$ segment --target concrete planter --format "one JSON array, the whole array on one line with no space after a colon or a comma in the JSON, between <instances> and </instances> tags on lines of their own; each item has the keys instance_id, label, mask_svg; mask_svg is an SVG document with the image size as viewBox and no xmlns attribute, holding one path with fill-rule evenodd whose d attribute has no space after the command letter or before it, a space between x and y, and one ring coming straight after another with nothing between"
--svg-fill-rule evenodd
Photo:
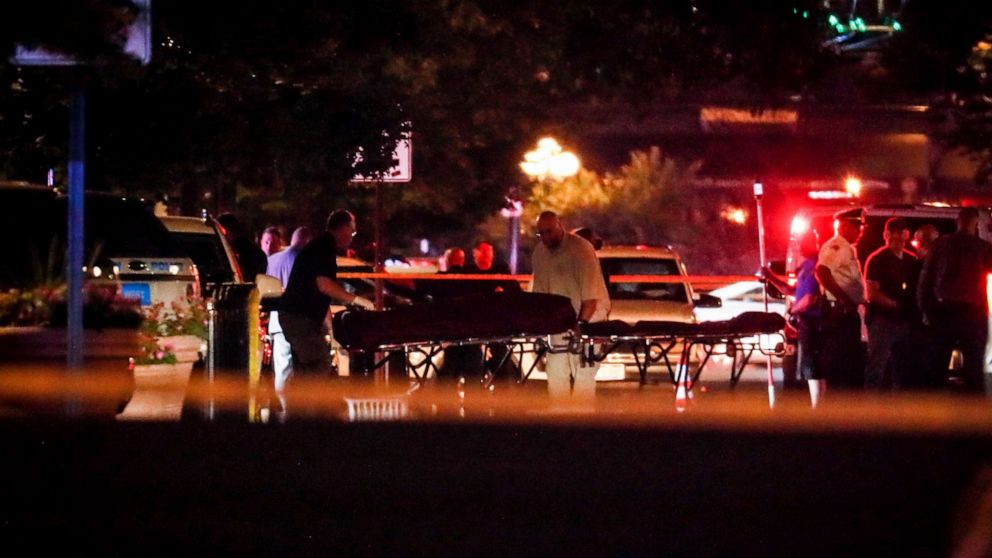
<instances>
[{"instance_id":1,"label":"concrete planter","mask_svg":"<svg viewBox=\"0 0 992 558\"><path fill-rule=\"evenodd\" d=\"M156 338L157 346L175 353L178 363L192 363L197 362L200 358L201 352L205 352L205 341L196 336L190 335L160 337Z\"/></svg>"},{"instance_id":2,"label":"concrete planter","mask_svg":"<svg viewBox=\"0 0 992 558\"><path fill-rule=\"evenodd\" d=\"M141 345L138 331L133 329L85 330L84 335L85 344L84 365L78 373L69 375L66 369L66 330L62 328L18 327L0 327L0 383L0 404L32 414L63 414L67 408L66 401L69 397L76 401L75 411L87 415L111 416L120 411L131 396L134 384L133 376L129 366L129 359L139 354Z\"/></svg>"},{"instance_id":3,"label":"concrete planter","mask_svg":"<svg viewBox=\"0 0 992 558\"><path fill-rule=\"evenodd\" d=\"M169 364L136 365L134 370L135 384L134 394L124 411L118 416L118 420L139 420L178 421L181 417L185 395L193 365L191 361Z\"/></svg>"}]
</instances>

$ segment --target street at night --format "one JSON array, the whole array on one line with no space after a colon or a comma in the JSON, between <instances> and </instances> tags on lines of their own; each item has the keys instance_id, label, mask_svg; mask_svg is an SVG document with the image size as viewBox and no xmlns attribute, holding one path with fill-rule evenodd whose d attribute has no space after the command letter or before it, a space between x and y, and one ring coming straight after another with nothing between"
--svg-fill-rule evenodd
<instances>
[{"instance_id":1,"label":"street at night","mask_svg":"<svg viewBox=\"0 0 992 558\"><path fill-rule=\"evenodd\" d=\"M795 0L752 3L716 0L488 1L246 2L242 0L33 0L0 7L0 276L0 530L7 553L326 555L992 556L992 5L960 0Z\"/></svg>"}]
</instances>

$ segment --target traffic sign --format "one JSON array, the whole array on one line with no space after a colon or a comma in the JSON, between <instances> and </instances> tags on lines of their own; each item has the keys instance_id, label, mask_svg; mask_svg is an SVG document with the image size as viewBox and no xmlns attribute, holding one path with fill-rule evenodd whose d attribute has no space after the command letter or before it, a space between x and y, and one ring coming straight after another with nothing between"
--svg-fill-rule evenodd
<instances>
[{"instance_id":1,"label":"traffic sign","mask_svg":"<svg viewBox=\"0 0 992 558\"><path fill-rule=\"evenodd\" d=\"M408 182L412 180L412 137L407 133L404 138L398 140L392 154L393 165L380 176L366 176L357 174L352 178L352 182L373 183L379 182L392 183ZM355 159L356 164L362 161L360 150Z\"/></svg>"},{"instance_id":2,"label":"traffic sign","mask_svg":"<svg viewBox=\"0 0 992 558\"><path fill-rule=\"evenodd\" d=\"M151 60L152 47L151 12L150 0L131 0L135 9L130 15L131 19L129 25L121 31L118 37L122 46L122 51L146 66ZM14 53L10 60L14 65L35 66L64 66L85 65L89 62L63 54L51 51L36 45L18 44Z\"/></svg>"}]
</instances>

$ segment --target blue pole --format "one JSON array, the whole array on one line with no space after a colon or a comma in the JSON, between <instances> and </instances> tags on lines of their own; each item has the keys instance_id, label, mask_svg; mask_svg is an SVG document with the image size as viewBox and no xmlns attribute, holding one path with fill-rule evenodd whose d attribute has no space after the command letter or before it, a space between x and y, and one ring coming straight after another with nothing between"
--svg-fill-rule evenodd
<instances>
[{"instance_id":1,"label":"blue pole","mask_svg":"<svg viewBox=\"0 0 992 558\"><path fill-rule=\"evenodd\" d=\"M70 127L68 181L68 250L67 279L68 283L67 308L67 368L74 369L82 366L84 352L83 319L83 300L84 220L85 148L85 92L83 84L77 84L72 91L70 110Z\"/></svg>"}]
</instances>

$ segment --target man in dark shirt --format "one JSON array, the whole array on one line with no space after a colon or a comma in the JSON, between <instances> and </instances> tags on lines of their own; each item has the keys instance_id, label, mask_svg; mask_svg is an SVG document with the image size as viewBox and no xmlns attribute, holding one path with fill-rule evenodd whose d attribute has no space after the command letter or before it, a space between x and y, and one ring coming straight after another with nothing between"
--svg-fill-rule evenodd
<instances>
[{"instance_id":1,"label":"man in dark shirt","mask_svg":"<svg viewBox=\"0 0 992 558\"><path fill-rule=\"evenodd\" d=\"M442 365L438 373L439 377L456 378L462 376L481 375L483 363L483 354L479 345L462 345L460 346L451 346L445 349ZM433 295L436 300L456 298L473 294L477 288L474 282L466 280L438 280L433 282ZM465 264L466 257L464 249L453 247L445 252L446 270L440 274L459 275L466 273Z\"/></svg>"},{"instance_id":2,"label":"man in dark shirt","mask_svg":"<svg viewBox=\"0 0 992 558\"><path fill-rule=\"evenodd\" d=\"M471 274L510 275L509 266L501 260L496 259L493 245L485 241L480 241L473 250L473 264L467 267L465 272ZM520 284L511 280L477 280L477 292L521 292Z\"/></svg>"},{"instance_id":3,"label":"man in dark shirt","mask_svg":"<svg viewBox=\"0 0 992 558\"><path fill-rule=\"evenodd\" d=\"M985 392L985 351L988 335L987 275L992 268L992 245L977 236L979 217L977 207L963 207L959 214L957 232L937 239L925 260L921 273L917 293L918 304L934 334L936 363L935 377L941 381L946 380L948 363L955 346L959 346L964 360L962 371L965 389L972 392Z\"/></svg>"},{"instance_id":4,"label":"man in dark shirt","mask_svg":"<svg viewBox=\"0 0 992 558\"><path fill-rule=\"evenodd\" d=\"M330 214L326 226L326 232L313 240L302 249L297 256L284 293L279 303L279 317L283 331L292 348L294 368L294 373L321 372L330 371L328 344L324 341L323 326L332 300L337 300L374 310L374 305L368 300L347 292L336 280L336 256L338 249L345 249L349 246L356 231L355 216L344 210L336 210Z\"/></svg>"},{"instance_id":5,"label":"man in dark shirt","mask_svg":"<svg viewBox=\"0 0 992 558\"><path fill-rule=\"evenodd\" d=\"M896 351L905 350L912 331L912 317L914 312L913 293L910 288L914 281L917 258L905 249L909 234L907 222L900 218L891 218L885 223L884 238L886 244L871 254L865 264L868 336L868 360L865 376L865 388L876 389L890 386L895 388L908 387L912 382L912 371L900 369L906 360L897 358Z\"/></svg>"},{"instance_id":6,"label":"man in dark shirt","mask_svg":"<svg viewBox=\"0 0 992 558\"><path fill-rule=\"evenodd\" d=\"M508 265L500 259L496 258L494 247L490 242L480 241L473 250L473 265L467 269L467 273L489 275L509 275L510 271ZM485 363L490 378L498 378L504 380L510 380L519 376L518 371L511 357L509 346L501 344L489 344L486 351L489 355ZM475 282L477 292L501 292L516 293L522 290L518 282L511 280L477 280Z\"/></svg>"}]
</instances>

